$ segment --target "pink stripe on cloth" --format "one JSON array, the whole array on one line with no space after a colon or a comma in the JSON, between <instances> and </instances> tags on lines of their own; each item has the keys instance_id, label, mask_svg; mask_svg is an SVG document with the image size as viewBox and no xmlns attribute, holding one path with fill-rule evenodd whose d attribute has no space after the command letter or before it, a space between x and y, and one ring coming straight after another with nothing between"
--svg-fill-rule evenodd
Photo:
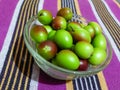
<instances>
[{"instance_id":1,"label":"pink stripe on cloth","mask_svg":"<svg viewBox=\"0 0 120 90\"><path fill-rule=\"evenodd\" d=\"M54 79L47 75L41 70L40 73L38 85L38 90L66 90L66 81L63 81ZM43 9L50 10L55 18L56 15L57 9L57 0L52 1L50 0L45 0L43 7Z\"/></svg>"},{"instance_id":2,"label":"pink stripe on cloth","mask_svg":"<svg viewBox=\"0 0 120 90\"><path fill-rule=\"evenodd\" d=\"M62 80L60 80L54 79L47 75L41 70L40 73L39 81L38 90L66 90L66 81Z\"/></svg>"},{"instance_id":3,"label":"pink stripe on cloth","mask_svg":"<svg viewBox=\"0 0 120 90\"><path fill-rule=\"evenodd\" d=\"M120 21L120 8L116 5L118 4L114 4L116 3L112 0L105 0L106 4L107 3L111 10L119 21Z\"/></svg>"},{"instance_id":4,"label":"pink stripe on cloth","mask_svg":"<svg viewBox=\"0 0 120 90\"><path fill-rule=\"evenodd\" d=\"M78 0L80 8L81 13L83 17L87 19L92 21L96 21L97 22L96 18L95 17L89 4L88 0L83 0L85 1L81 0Z\"/></svg>"},{"instance_id":5,"label":"pink stripe on cloth","mask_svg":"<svg viewBox=\"0 0 120 90\"><path fill-rule=\"evenodd\" d=\"M47 10L51 11L54 17L56 16L57 8L57 0L52 1L50 0L45 0L44 2L43 9L47 9Z\"/></svg>"},{"instance_id":6,"label":"pink stripe on cloth","mask_svg":"<svg viewBox=\"0 0 120 90\"><path fill-rule=\"evenodd\" d=\"M18 1L19 0L0 0L0 52L2 47L2 46L4 42L4 40L6 36L10 23L10 21L11 21L14 10Z\"/></svg>"},{"instance_id":7,"label":"pink stripe on cloth","mask_svg":"<svg viewBox=\"0 0 120 90\"><path fill-rule=\"evenodd\" d=\"M104 76L106 80L109 90L119 90L120 86L120 63L117 57L114 52L113 50L113 54L111 62L106 69L103 70ZM84 2L81 0L79 0L79 4L82 15L84 17L92 21L97 21L97 20L94 14L93 13L92 9L91 11L91 6L89 5L88 0L84 0ZM116 11L116 16L118 14ZM114 4L113 7L115 8L117 7L114 7ZM109 0L106 1L109 2Z\"/></svg>"},{"instance_id":8,"label":"pink stripe on cloth","mask_svg":"<svg viewBox=\"0 0 120 90\"><path fill-rule=\"evenodd\" d=\"M112 59L110 63L107 68L103 71L104 73L105 78L108 86L109 90L119 90L120 88L120 63L115 54L113 50L113 54Z\"/></svg>"}]
</instances>

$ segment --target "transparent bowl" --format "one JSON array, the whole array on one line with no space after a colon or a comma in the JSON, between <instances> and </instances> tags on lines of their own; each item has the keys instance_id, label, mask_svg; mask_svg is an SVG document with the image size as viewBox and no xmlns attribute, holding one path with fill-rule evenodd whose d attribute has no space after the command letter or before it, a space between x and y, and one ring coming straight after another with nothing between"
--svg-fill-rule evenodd
<instances>
[{"instance_id":1,"label":"transparent bowl","mask_svg":"<svg viewBox=\"0 0 120 90\"><path fill-rule=\"evenodd\" d=\"M107 57L105 61L105 62L98 66L94 66L90 65L87 71L74 71L65 69L55 65L46 60L41 56L37 53L36 49L35 44L31 39L30 34L31 27L35 24L39 24L41 23L37 20L37 16L33 16L26 24L25 27L23 35L24 33L24 40L27 47L29 51L34 58L34 59L37 64L45 73L54 78L62 80L70 80L81 77L90 76L95 74L99 72L100 71L101 71L110 63L112 55L112 48L109 40L107 36L105 34L105 36L107 40ZM81 22L82 23L86 24L86 20L82 17L77 15L73 17L72 20L73 21Z\"/></svg>"}]
</instances>

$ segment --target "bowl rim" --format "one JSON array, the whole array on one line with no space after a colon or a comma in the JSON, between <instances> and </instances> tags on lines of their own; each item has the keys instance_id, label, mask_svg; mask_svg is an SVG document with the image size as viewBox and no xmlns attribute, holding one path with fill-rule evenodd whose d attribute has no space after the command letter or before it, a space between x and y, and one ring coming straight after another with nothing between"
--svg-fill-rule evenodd
<instances>
[{"instance_id":1,"label":"bowl rim","mask_svg":"<svg viewBox=\"0 0 120 90\"><path fill-rule=\"evenodd\" d=\"M32 21L37 19L37 15L36 15L34 16L28 20L28 21L25 25L24 31L23 34L25 43L27 47L27 48L32 55L32 57L41 59L39 60L37 60L37 61L41 61L41 63L45 65L49 65L51 68L56 69L62 72L71 74L80 75L84 75L95 74L100 71L104 69L106 67L108 67L106 66L110 63L112 56L112 47L110 41L106 35L105 36L107 39L107 41L109 45L110 50L109 55L110 53L109 57L107 54L107 58L105 58L109 60L105 60L105 62L101 65L97 67L99 68L85 71L76 71L65 69L56 65L55 65L50 62L46 60L36 52L33 48L29 43L28 41L29 41L28 35L27 34L28 26L31 22ZM82 17L80 15L77 16ZM35 60L36 63L36 60L37 59L33 59ZM40 67L39 64L38 66Z\"/></svg>"}]
</instances>

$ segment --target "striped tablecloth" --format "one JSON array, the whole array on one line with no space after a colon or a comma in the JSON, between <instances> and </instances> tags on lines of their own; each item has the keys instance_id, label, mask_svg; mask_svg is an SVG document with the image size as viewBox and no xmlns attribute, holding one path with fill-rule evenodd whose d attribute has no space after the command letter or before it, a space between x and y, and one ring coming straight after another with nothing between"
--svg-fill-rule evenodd
<instances>
[{"instance_id":1,"label":"striped tablecloth","mask_svg":"<svg viewBox=\"0 0 120 90\"><path fill-rule=\"evenodd\" d=\"M119 0L0 0L0 90L32 90L120 90L120 4ZM70 81L64 81L56 80L48 76L38 67L34 61L33 57L31 56L26 47L23 38L23 32L25 24L28 20L30 18L35 15L36 15L39 10L44 9L50 10L53 14L55 16L58 9L62 8L63 7L70 7L72 10L74 14L78 14L90 20L95 21L99 23L103 29L105 33L109 38L113 48L113 54L111 62L108 66L107 68L95 75L88 77L80 78Z\"/></svg>"}]
</instances>

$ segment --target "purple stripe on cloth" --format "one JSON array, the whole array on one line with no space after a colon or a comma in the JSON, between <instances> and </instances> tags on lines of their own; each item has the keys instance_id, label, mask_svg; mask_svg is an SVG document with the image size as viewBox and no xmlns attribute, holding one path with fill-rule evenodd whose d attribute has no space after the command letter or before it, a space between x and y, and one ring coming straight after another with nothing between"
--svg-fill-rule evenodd
<instances>
[{"instance_id":1,"label":"purple stripe on cloth","mask_svg":"<svg viewBox=\"0 0 120 90\"><path fill-rule=\"evenodd\" d=\"M66 81L62 80L60 80L54 79L47 75L41 70L40 72L40 76L39 81L38 90L66 90L66 86L64 85L66 85Z\"/></svg>"},{"instance_id":2,"label":"purple stripe on cloth","mask_svg":"<svg viewBox=\"0 0 120 90\"><path fill-rule=\"evenodd\" d=\"M81 13L83 17L87 19L92 21L96 21L97 23L97 20L96 20L91 8L88 2L88 0L84 0L84 1L82 0L78 0L80 8Z\"/></svg>"},{"instance_id":3,"label":"purple stripe on cloth","mask_svg":"<svg viewBox=\"0 0 120 90\"><path fill-rule=\"evenodd\" d=\"M0 50L1 50L3 43L7 33L9 27L10 21L11 21L14 10L18 1L19 0L0 0Z\"/></svg>"},{"instance_id":4,"label":"purple stripe on cloth","mask_svg":"<svg viewBox=\"0 0 120 90\"><path fill-rule=\"evenodd\" d=\"M66 81L63 81L54 79L47 75L41 70L40 73L38 86L38 90L66 90ZM56 15L57 9L57 0L52 1L50 0L45 0L43 7L43 9L50 10L55 18Z\"/></svg>"},{"instance_id":5,"label":"purple stripe on cloth","mask_svg":"<svg viewBox=\"0 0 120 90\"><path fill-rule=\"evenodd\" d=\"M120 63L113 50L113 54L111 62L106 69L103 70L104 76L106 80L108 88L110 89L108 90L118 90L120 87ZM91 11L91 6L90 6L88 1L86 0L84 0L84 2L81 0L79 0L79 4L82 15L84 17L92 21L97 21L97 19L95 18L95 14L94 16L92 9ZM109 0L106 1L109 2Z\"/></svg>"},{"instance_id":6,"label":"purple stripe on cloth","mask_svg":"<svg viewBox=\"0 0 120 90\"><path fill-rule=\"evenodd\" d=\"M57 8L57 0L52 1L50 0L45 0L44 4L43 9L46 9L51 11L54 17L56 16Z\"/></svg>"},{"instance_id":7,"label":"purple stripe on cloth","mask_svg":"<svg viewBox=\"0 0 120 90\"><path fill-rule=\"evenodd\" d=\"M116 5L118 4L114 4L116 3L112 0L105 0L106 4L107 3L111 10L114 14L118 20L119 22L120 20L120 8Z\"/></svg>"},{"instance_id":8,"label":"purple stripe on cloth","mask_svg":"<svg viewBox=\"0 0 120 90\"><path fill-rule=\"evenodd\" d=\"M112 59L110 63L107 68L103 71L104 73L105 78L108 86L109 90L119 90L120 88L120 63L115 54L113 50L113 54Z\"/></svg>"}]
</instances>

